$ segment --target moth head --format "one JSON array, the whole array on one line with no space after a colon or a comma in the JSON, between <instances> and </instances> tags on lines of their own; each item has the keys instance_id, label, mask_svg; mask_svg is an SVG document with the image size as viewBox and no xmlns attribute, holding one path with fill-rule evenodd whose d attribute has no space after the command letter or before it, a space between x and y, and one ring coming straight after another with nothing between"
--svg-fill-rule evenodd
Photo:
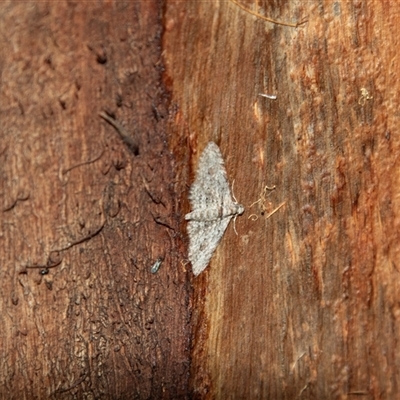
<instances>
[{"instance_id":1,"label":"moth head","mask_svg":"<svg viewBox=\"0 0 400 400\"><path fill-rule=\"evenodd\" d=\"M238 215L242 215L243 214L245 209L244 209L243 205L239 204L237 204L237 213Z\"/></svg>"}]
</instances>

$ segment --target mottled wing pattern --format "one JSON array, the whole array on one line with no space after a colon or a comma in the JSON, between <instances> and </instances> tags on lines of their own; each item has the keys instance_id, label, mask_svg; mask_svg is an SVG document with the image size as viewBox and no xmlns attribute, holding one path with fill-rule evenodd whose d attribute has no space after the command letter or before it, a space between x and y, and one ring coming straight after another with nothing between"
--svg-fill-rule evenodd
<instances>
[{"instance_id":1,"label":"mottled wing pattern","mask_svg":"<svg viewBox=\"0 0 400 400\"><path fill-rule=\"evenodd\" d=\"M188 231L190 240L189 247L189 258L192 264L192 269L195 276L199 275L207 266L213 254L231 219L231 217L227 217L219 220L207 221L188 221Z\"/></svg>"},{"instance_id":2,"label":"mottled wing pattern","mask_svg":"<svg viewBox=\"0 0 400 400\"><path fill-rule=\"evenodd\" d=\"M189 247L189 258L191 262L194 275L200 274L207 266L233 215L234 214L227 214L226 210L230 211L236 204L232 199L222 156L218 146L214 142L210 142L206 147L200 158L196 178L191 188L189 197L193 211L185 216L188 221Z\"/></svg>"},{"instance_id":3,"label":"mottled wing pattern","mask_svg":"<svg viewBox=\"0 0 400 400\"><path fill-rule=\"evenodd\" d=\"M223 159L219 147L213 142L209 142L202 154L200 158L196 178L191 188L189 197L193 211L204 210L211 207L220 206L226 203L226 198L231 199L229 184L227 178Z\"/></svg>"}]
</instances>

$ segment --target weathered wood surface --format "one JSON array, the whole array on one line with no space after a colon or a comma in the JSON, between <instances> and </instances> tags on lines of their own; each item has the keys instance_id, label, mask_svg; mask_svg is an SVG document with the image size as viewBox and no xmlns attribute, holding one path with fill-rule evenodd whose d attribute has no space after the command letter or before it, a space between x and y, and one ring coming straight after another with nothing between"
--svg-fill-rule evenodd
<instances>
[{"instance_id":1,"label":"weathered wood surface","mask_svg":"<svg viewBox=\"0 0 400 400\"><path fill-rule=\"evenodd\" d=\"M242 2L251 11L290 23L309 21L296 28L272 24L243 10L231 1L199 2L165 1L85 3L2 2L0 10L1 48L0 215L0 398L188 398L249 399L396 398L399 394L399 211L399 57L397 47L400 6L395 2L299 2ZM219 143L237 199L246 206L246 213L236 220L237 237L230 225L208 269L194 280L187 272L183 216L189 209L186 195L201 151L210 139ZM116 130L97 115L105 110L121 123L138 147L136 152L124 144ZM149 270L159 256L165 259L155 276ZM259 97L260 93L278 95L276 100Z\"/></svg>"},{"instance_id":2,"label":"weathered wood surface","mask_svg":"<svg viewBox=\"0 0 400 400\"><path fill-rule=\"evenodd\" d=\"M0 187L0 295L0 399L75 398L86 399L181 398L188 393L189 359L189 286L182 261L184 253L174 186L174 166L165 132L169 96L163 88L160 44L162 31L160 3L156 2L11 2L1 2L0 11L1 72ZM105 110L115 117L138 144L138 150L133 152L125 145L114 128L99 117L98 113ZM150 268L159 256L165 258L158 274L151 274Z\"/></svg>"},{"instance_id":3,"label":"weathered wood surface","mask_svg":"<svg viewBox=\"0 0 400 400\"><path fill-rule=\"evenodd\" d=\"M399 341L400 217L399 58L398 47L400 6L397 2L369 1L340 2L322 1L259 2L242 0L242 4L252 10L277 20L295 23L308 18L307 24L294 28L268 23L244 11L230 1L202 2L167 2L164 42L166 73L173 91L172 102L177 105L174 138L187 137L187 149L195 153L192 164L195 169L199 154L209 140L215 140L220 145L238 201L247 206L246 213L236 221L237 237L230 226L207 271L194 281L194 335L192 365L192 383L198 398L273 399L394 398L399 395L400 357ZM276 94L276 101L261 97L259 93ZM268 218L269 213L283 203L283 207Z\"/></svg>"}]
</instances>

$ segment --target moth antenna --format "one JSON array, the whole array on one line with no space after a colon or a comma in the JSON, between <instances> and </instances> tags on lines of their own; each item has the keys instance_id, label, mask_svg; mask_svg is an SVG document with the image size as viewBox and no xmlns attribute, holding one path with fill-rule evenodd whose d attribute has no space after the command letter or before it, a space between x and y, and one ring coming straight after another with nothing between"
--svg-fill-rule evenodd
<instances>
[{"instance_id":1,"label":"moth antenna","mask_svg":"<svg viewBox=\"0 0 400 400\"><path fill-rule=\"evenodd\" d=\"M236 234L237 236L238 234L238 233L236 229L236 219L238 214L237 213L234 217L233 222L234 230Z\"/></svg>"},{"instance_id":2,"label":"moth antenna","mask_svg":"<svg viewBox=\"0 0 400 400\"><path fill-rule=\"evenodd\" d=\"M235 180L233 180L232 185L232 195L236 203L238 203L238 202L234 194L233 187L234 189L234 184ZM236 220L236 217L235 218ZM236 229L235 230L236 232Z\"/></svg>"}]
</instances>

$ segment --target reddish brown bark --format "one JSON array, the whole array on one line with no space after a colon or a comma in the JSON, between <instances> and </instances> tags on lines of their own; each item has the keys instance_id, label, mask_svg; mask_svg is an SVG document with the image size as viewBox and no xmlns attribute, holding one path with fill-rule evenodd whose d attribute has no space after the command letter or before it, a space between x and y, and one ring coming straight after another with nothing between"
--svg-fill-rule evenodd
<instances>
[{"instance_id":1,"label":"reddish brown bark","mask_svg":"<svg viewBox=\"0 0 400 400\"><path fill-rule=\"evenodd\" d=\"M399 101L399 60L397 43L400 9L396 2L242 2L248 13L232 1L190 2L24 3L2 3L0 16L1 67L0 194L0 283L1 287L0 398L187 398L250 399L397 398L399 391L399 220L399 167L400 139L397 133ZM236 221L237 237L230 225L207 270L194 280L186 260L184 215L189 209L186 195L201 150L210 139L219 143L238 202L246 205L246 213ZM97 115L103 111L121 124L136 146L127 145L114 128ZM294 28L269 23L252 13L295 24L307 19L307 24ZM151 265L160 257L164 259L158 274L150 274ZM260 93L278 95L276 100L260 97Z\"/></svg>"},{"instance_id":2,"label":"reddish brown bark","mask_svg":"<svg viewBox=\"0 0 400 400\"><path fill-rule=\"evenodd\" d=\"M206 273L194 281L196 329L192 362L192 382L199 398L238 399L349 398L356 395L365 398L393 398L399 395L399 269L400 151L399 128L399 58L397 47L400 6L394 2L299 2L254 2L243 0L242 4L250 10L277 20L295 23L307 19L307 23L297 28L283 27L255 17L231 2L169 2L165 19L166 33L164 37L167 72L173 87L173 102L179 105L175 137L187 137L187 147L197 153L192 163L195 167L198 153L210 139L220 144L238 201L247 206L245 215L237 219L238 236L229 228ZM277 101L259 97L260 93L277 95ZM267 218L268 214L283 203L283 207Z\"/></svg>"},{"instance_id":3,"label":"reddish brown bark","mask_svg":"<svg viewBox=\"0 0 400 400\"><path fill-rule=\"evenodd\" d=\"M160 40L162 31L160 3L147 2L69 3L58 2L4 3L1 7L0 23L2 55L1 67L2 77L0 103L2 118L0 149L1 197L0 279L1 285L0 398L182 398L188 394L189 340L188 282L182 262L183 254L180 232L180 218L174 188L174 162L168 147L166 128L168 93L163 89ZM116 130L99 117L98 113L105 110L121 123L139 146L133 153L122 141ZM157 275L151 274L150 267L159 256L165 259Z\"/></svg>"}]
</instances>

